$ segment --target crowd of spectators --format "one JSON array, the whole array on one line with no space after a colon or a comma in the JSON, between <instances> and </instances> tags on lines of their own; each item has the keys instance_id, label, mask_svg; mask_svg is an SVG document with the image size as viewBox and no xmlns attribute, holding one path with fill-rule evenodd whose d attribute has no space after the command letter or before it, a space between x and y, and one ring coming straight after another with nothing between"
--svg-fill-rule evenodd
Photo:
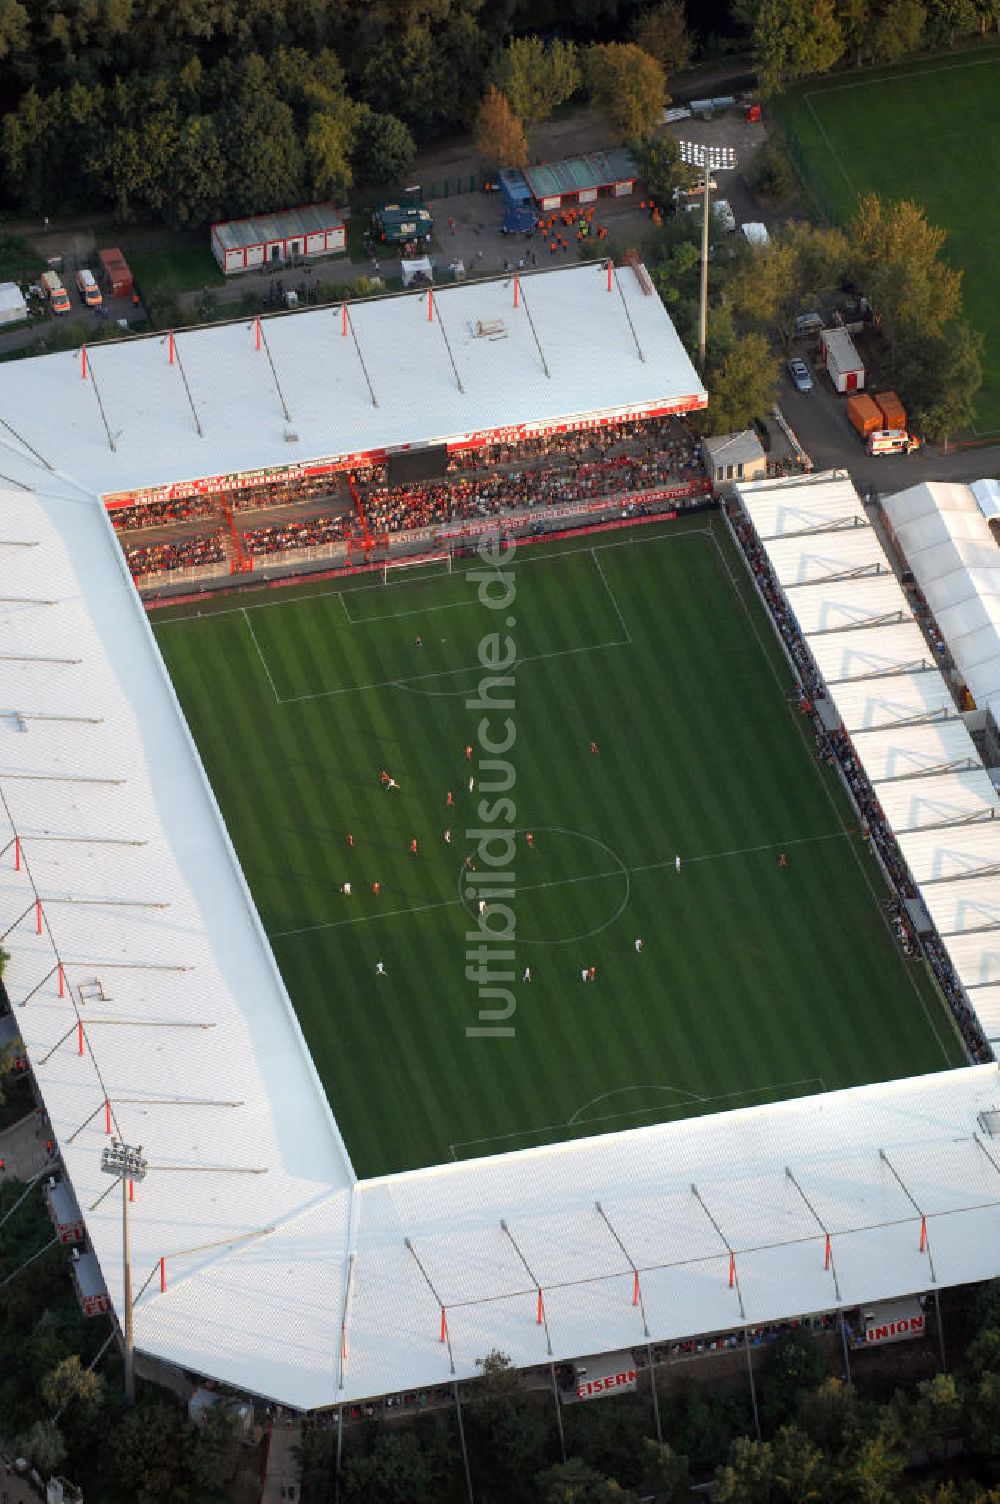
<instances>
[{"instance_id":1,"label":"crowd of spectators","mask_svg":"<svg viewBox=\"0 0 1000 1504\"><path fill-rule=\"evenodd\" d=\"M653 451L642 455L627 454L586 462L489 473L479 477L388 488L373 487L362 500L368 525L374 535L397 533L457 521L471 521L507 513L609 499L685 482L689 478L679 473L673 454Z\"/></svg>"},{"instance_id":2,"label":"crowd of spectators","mask_svg":"<svg viewBox=\"0 0 1000 1504\"><path fill-rule=\"evenodd\" d=\"M216 514L217 508L213 498L195 494L182 497L155 502L130 505L112 510L109 515L116 531L121 532L209 518Z\"/></svg>"},{"instance_id":3,"label":"crowd of spectators","mask_svg":"<svg viewBox=\"0 0 1000 1504\"><path fill-rule=\"evenodd\" d=\"M209 534L200 534L187 538L138 546L125 546L125 556L130 570L134 578L221 563L226 558L220 531Z\"/></svg>"},{"instance_id":4,"label":"crowd of spectators","mask_svg":"<svg viewBox=\"0 0 1000 1504\"><path fill-rule=\"evenodd\" d=\"M618 449L670 455L678 469L700 467L697 441L680 419L667 417L639 421L623 422L597 427L540 435L453 452L448 459L448 473L466 472L529 460L561 457L606 456Z\"/></svg>"},{"instance_id":5,"label":"crowd of spectators","mask_svg":"<svg viewBox=\"0 0 1000 1504\"><path fill-rule=\"evenodd\" d=\"M290 519L279 526L269 525L245 530L242 535L245 547L252 555L263 555L329 544L348 538L351 534L353 519L350 513L315 517L305 520Z\"/></svg>"},{"instance_id":6,"label":"crowd of spectators","mask_svg":"<svg viewBox=\"0 0 1000 1504\"><path fill-rule=\"evenodd\" d=\"M825 695L823 686L792 613L787 608L764 553L749 523L735 512L732 516L735 532L782 638L796 666L800 682L795 688L801 710L813 719L818 752L842 774L861 817L863 838L873 843L896 893L890 908L890 921L907 955L916 953L917 940L906 916L905 901L917 895L893 835L872 786L856 756L849 735L842 730L824 731L815 712L814 702ZM970 1053L973 1060L990 1061L993 1057L974 1012L970 1008L942 945L925 937L922 949L948 1002Z\"/></svg>"}]
</instances>

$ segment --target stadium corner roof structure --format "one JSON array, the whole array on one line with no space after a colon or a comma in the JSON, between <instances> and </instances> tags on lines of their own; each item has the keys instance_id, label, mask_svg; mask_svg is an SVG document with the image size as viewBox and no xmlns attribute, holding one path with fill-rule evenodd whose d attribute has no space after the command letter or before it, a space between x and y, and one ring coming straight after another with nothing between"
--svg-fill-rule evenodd
<instances>
[{"instance_id":1,"label":"stadium corner roof structure","mask_svg":"<svg viewBox=\"0 0 1000 1504\"><path fill-rule=\"evenodd\" d=\"M97 345L16 363L0 370L0 476L35 487L50 464L91 494L105 495L324 458L502 437L602 416L608 420L688 411L706 406L707 394L644 268L595 262L309 310Z\"/></svg>"},{"instance_id":2,"label":"stadium corner roof structure","mask_svg":"<svg viewBox=\"0 0 1000 1504\"><path fill-rule=\"evenodd\" d=\"M286 441L267 354L254 351L252 325L178 337L185 379L204 412L200 439L179 376L158 339L98 349L87 381L76 354L0 367L0 642L6 690L0 710L0 900L8 991L61 1154L116 1310L121 1314L120 1213L100 1161L110 1133L143 1148L150 1170L135 1192L132 1224L136 1348L243 1390L305 1410L475 1375L481 1356L498 1346L522 1366L795 1316L1000 1274L1000 1144L989 1132L1000 1096L996 1066L982 1066L358 1182L99 495L132 483L278 461ZM299 425L317 451L396 435L431 411L420 432L452 431L431 404L412 392L405 413L369 408L357 392L335 422L326 388ZM679 360L666 319L637 286L622 296L647 358L620 383L625 404L667 395ZM346 358L336 326L310 312L266 332L275 366L291 374L289 403L307 405L307 375L333 342L332 371ZM469 334L467 404L446 400L467 426L528 413L547 377L500 408L479 363L491 357ZM400 391L411 350L363 327L383 391ZM565 293L528 297L549 342L589 269L559 273ZM590 387L573 386L573 403L614 398L615 380L596 370ZM519 334L498 342L506 373L532 350ZM391 303L404 321L421 306Z\"/></svg>"}]
</instances>

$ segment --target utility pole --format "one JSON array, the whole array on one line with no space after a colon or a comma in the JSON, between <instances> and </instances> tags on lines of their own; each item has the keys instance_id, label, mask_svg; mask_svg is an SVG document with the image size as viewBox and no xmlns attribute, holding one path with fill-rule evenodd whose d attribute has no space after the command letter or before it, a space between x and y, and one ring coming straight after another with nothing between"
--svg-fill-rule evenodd
<instances>
[{"instance_id":1,"label":"utility pole","mask_svg":"<svg viewBox=\"0 0 1000 1504\"><path fill-rule=\"evenodd\" d=\"M686 164L699 168L703 175L703 205L698 346L698 366L703 375L706 363L707 331L709 240L711 205L711 180L713 172L734 169L737 163L734 148L722 146L714 147L701 143L682 141L680 145L680 157Z\"/></svg>"},{"instance_id":2,"label":"utility pole","mask_svg":"<svg viewBox=\"0 0 1000 1504\"><path fill-rule=\"evenodd\" d=\"M126 1405L133 1406L135 1398L131 1248L129 1209L131 1185L144 1178L147 1170L147 1161L143 1158L141 1146L133 1147L114 1141L102 1151L101 1170L121 1180L122 1200L123 1305L124 1383Z\"/></svg>"}]
</instances>

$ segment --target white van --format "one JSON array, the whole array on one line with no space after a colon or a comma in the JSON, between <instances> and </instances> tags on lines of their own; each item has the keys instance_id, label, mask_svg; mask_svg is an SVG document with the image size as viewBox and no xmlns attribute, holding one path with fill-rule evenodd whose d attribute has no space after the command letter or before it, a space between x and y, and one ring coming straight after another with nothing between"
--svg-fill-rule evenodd
<instances>
[{"instance_id":1,"label":"white van","mask_svg":"<svg viewBox=\"0 0 1000 1504\"><path fill-rule=\"evenodd\" d=\"M868 437L868 452L872 455L895 453L909 454L921 448L919 437L902 429L875 430Z\"/></svg>"}]
</instances>

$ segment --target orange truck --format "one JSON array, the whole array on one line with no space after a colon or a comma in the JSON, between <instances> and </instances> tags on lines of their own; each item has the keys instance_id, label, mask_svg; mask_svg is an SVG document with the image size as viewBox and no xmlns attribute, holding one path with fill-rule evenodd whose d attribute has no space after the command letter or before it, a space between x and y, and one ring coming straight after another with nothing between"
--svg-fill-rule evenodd
<instances>
[{"instance_id":1,"label":"orange truck","mask_svg":"<svg viewBox=\"0 0 1000 1504\"><path fill-rule=\"evenodd\" d=\"M40 282L49 300L53 314L65 314L71 311L70 299L59 277L54 271L49 270L41 273Z\"/></svg>"},{"instance_id":2,"label":"orange truck","mask_svg":"<svg viewBox=\"0 0 1000 1504\"><path fill-rule=\"evenodd\" d=\"M880 406L869 394L861 392L850 396L847 403L847 414L850 422L864 441L873 432L890 426L885 420Z\"/></svg>"}]
</instances>

